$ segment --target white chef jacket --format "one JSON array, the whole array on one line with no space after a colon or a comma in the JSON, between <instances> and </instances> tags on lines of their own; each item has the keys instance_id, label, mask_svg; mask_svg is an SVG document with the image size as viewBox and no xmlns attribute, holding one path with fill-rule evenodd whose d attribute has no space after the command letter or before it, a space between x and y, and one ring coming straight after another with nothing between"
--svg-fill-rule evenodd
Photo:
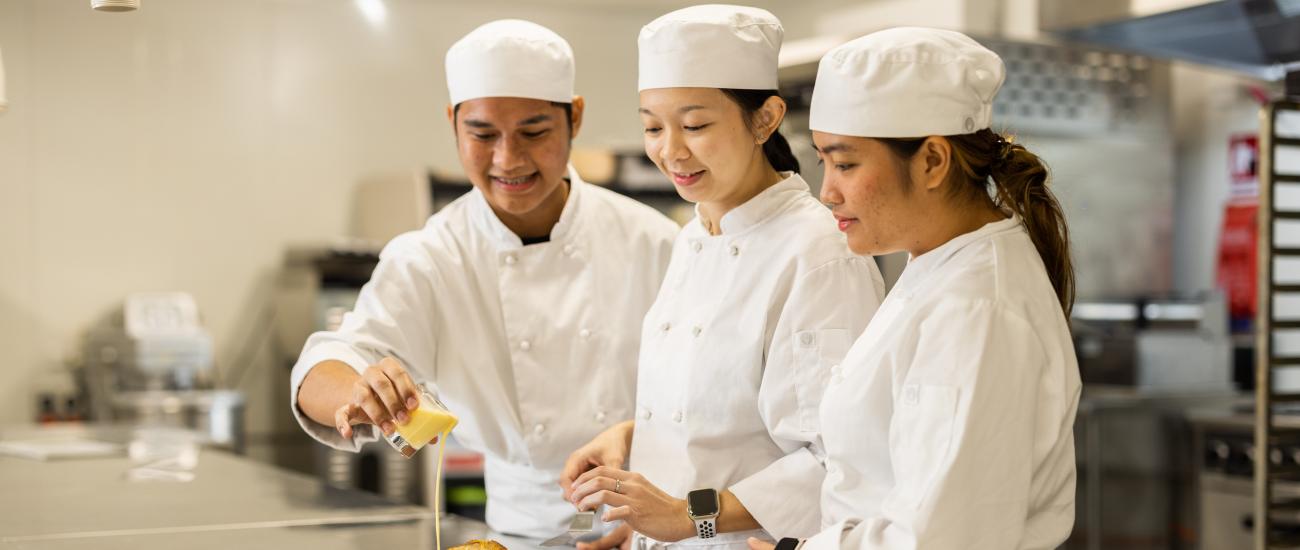
<instances>
[{"instance_id":1,"label":"white chef jacket","mask_svg":"<svg viewBox=\"0 0 1300 550\"><path fill-rule=\"evenodd\" d=\"M911 260L894 288L830 382L821 410L827 474L822 492L822 509L828 529L807 541L803 549L1052 549L1067 539L1074 523L1075 481L1073 426L1081 385L1068 324L1038 253L1018 217L993 222Z\"/></svg>"},{"instance_id":2,"label":"white chef jacket","mask_svg":"<svg viewBox=\"0 0 1300 550\"><path fill-rule=\"evenodd\" d=\"M416 380L434 384L443 402L461 419L453 436L466 447L484 454L488 525L496 531L541 539L564 533L575 510L563 497L557 480L568 455L611 425L631 418L641 321L662 280L679 226L651 208L610 191L583 182L570 169L571 191L548 242L527 246L499 220L477 188L442 209L420 230L400 235L384 248L375 272L337 331L312 334L292 372L293 411L305 431L321 443L351 451L380 434L371 426L359 426L353 440L344 440L332 426L319 425L302 414L296 402L298 388L310 368L327 358L345 361L359 372L388 354L397 357Z\"/></svg>"},{"instance_id":3,"label":"white chef jacket","mask_svg":"<svg viewBox=\"0 0 1300 550\"><path fill-rule=\"evenodd\" d=\"M818 408L831 367L839 362L877 308L884 294L883 281L873 259L851 253L829 210L814 199L802 177L788 172L782 180L720 218L721 235L711 236L697 217L678 236L662 289L645 319L638 375L636 420L629 466L676 499L697 488L730 489L768 532L811 534L821 526L816 496L825 474L818 442ZM746 536L765 536L761 530L683 540L680 544L744 548Z\"/></svg>"}]
</instances>

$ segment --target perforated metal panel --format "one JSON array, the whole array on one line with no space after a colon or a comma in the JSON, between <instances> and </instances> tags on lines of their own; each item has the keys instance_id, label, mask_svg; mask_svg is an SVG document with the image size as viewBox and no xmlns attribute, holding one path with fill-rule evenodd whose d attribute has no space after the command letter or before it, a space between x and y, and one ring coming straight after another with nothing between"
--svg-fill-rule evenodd
<instances>
[{"instance_id":1,"label":"perforated metal panel","mask_svg":"<svg viewBox=\"0 0 1300 550\"><path fill-rule=\"evenodd\" d=\"M1162 130L1167 119L1167 103L1160 99L1167 88L1167 67L1144 56L1061 45L1020 43L991 40L980 41L1003 57L1008 76L994 103L994 118L997 124L1022 132L1046 135L1089 135L1129 131Z\"/></svg>"}]
</instances>

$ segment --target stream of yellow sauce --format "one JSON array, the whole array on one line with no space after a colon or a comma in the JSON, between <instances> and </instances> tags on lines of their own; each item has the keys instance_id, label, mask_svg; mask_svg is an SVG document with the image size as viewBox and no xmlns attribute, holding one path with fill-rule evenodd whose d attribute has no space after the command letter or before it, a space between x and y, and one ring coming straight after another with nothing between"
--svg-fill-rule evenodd
<instances>
[{"instance_id":1,"label":"stream of yellow sauce","mask_svg":"<svg viewBox=\"0 0 1300 550\"><path fill-rule=\"evenodd\" d=\"M396 426L396 429L408 443L418 451L437 436L439 444L434 493L431 497L435 514L435 530L436 548L441 550L440 519L442 470L446 439L450 432L458 423L458 417L435 406L426 399L422 398L420 407L413 411L407 422Z\"/></svg>"}]
</instances>

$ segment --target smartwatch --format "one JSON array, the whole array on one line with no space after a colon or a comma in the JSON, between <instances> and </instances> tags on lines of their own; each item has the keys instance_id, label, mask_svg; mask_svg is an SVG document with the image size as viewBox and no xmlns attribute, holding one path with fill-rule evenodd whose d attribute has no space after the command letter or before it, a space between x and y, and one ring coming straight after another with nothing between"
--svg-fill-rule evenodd
<instances>
[{"instance_id":1,"label":"smartwatch","mask_svg":"<svg viewBox=\"0 0 1300 550\"><path fill-rule=\"evenodd\" d=\"M801 540L794 538L787 537L779 540L776 544L774 550L795 550L801 546Z\"/></svg>"},{"instance_id":2,"label":"smartwatch","mask_svg":"<svg viewBox=\"0 0 1300 550\"><path fill-rule=\"evenodd\" d=\"M698 538L703 539L713 538L717 534L716 519L719 514L720 503L718 492L713 489L698 489L687 493L688 515L695 524Z\"/></svg>"}]
</instances>

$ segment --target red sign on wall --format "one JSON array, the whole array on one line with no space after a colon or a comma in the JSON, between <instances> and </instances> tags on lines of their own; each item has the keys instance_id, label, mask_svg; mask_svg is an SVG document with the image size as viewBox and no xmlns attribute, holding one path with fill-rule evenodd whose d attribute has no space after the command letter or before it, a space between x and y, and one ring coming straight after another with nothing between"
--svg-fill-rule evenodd
<instances>
[{"instance_id":1,"label":"red sign on wall","mask_svg":"<svg viewBox=\"0 0 1300 550\"><path fill-rule=\"evenodd\" d=\"M1245 199L1257 201L1259 190L1257 174L1258 158L1258 136L1254 134L1237 134L1229 138L1229 157L1228 161L1230 180L1230 202Z\"/></svg>"},{"instance_id":2,"label":"red sign on wall","mask_svg":"<svg viewBox=\"0 0 1300 550\"><path fill-rule=\"evenodd\" d=\"M1254 134L1240 134L1229 137L1229 198L1225 210L1219 246L1217 278L1218 285L1227 295L1230 317L1235 328L1244 329L1255 317L1257 298L1257 244L1258 228L1257 221L1259 188L1257 175L1258 157L1258 137Z\"/></svg>"}]
</instances>

